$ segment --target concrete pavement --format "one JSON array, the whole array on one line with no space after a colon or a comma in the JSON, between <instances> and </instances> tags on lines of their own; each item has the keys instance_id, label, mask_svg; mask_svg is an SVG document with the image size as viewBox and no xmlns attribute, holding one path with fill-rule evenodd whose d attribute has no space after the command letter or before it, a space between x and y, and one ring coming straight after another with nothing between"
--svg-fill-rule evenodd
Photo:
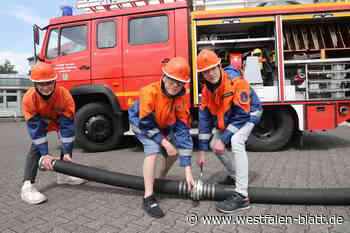
<instances>
[{"instance_id":1,"label":"concrete pavement","mask_svg":"<svg viewBox=\"0 0 350 233\"><path fill-rule=\"evenodd\" d=\"M84 185L76 187L55 184L56 174L51 172L39 172L37 179L36 187L48 197L48 202L35 206L28 205L20 200L20 192L25 156L30 145L30 140L24 122L0 122L0 232L7 233L17 232L46 233L96 232L105 233L123 232L127 233L140 232L159 233L163 232L190 233L226 233L230 232L239 233L253 232L266 233L298 233L302 232L333 233L350 232L350 208L346 206L271 205L267 204L253 204L251 209L230 215L224 215L217 212L212 201L202 201L198 207L193 207L192 201L164 195L159 195L160 204L167 215L161 219L154 219L147 216L141 208L142 200L142 192L138 191L89 182ZM250 172L250 186L267 187L307 187L312 188L333 187L350 187L350 127L343 126L333 131L325 132L314 132L305 134L303 149L291 148L278 152L263 153L249 152ZM75 162L114 171L137 175L142 175L143 153L141 147L135 147L135 141L129 136L122 147L111 152L97 153L87 153L78 148L74 154ZM328 220L337 219L344 220L344 224L247 224L233 224L205 223L203 218L210 216L229 216L230 220L237 221L237 217L241 217L254 218L272 216L269 221L273 223L278 218L282 219L288 216L295 218L300 217L309 222L319 216L323 216ZM204 171L204 179L216 179L223 174L223 167L211 152L207 157L207 165ZM176 163L169 175L169 179L184 179L183 171ZM53 133L50 137L50 148L58 155L57 137ZM194 166L194 175L199 176L198 166ZM197 218L198 222L192 225L188 222Z\"/></svg>"}]
</instances>

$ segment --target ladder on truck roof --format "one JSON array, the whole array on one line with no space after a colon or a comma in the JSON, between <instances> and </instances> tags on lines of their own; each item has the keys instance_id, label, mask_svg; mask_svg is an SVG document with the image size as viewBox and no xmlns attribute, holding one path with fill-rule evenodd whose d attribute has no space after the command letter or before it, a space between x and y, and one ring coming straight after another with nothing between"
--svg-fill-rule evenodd
<instances>
[{"instance_id":1,"label":"ladder on truck roof","mask_svg":"<svg viewBox=\"0 0 350 233\"><path fill-rule=\"evenodd\" d=\"M121 9L137 7L149 5L163 4L177 2L182 1L186 1L184 0L78 0L76 6L77 9L84 9L88 11L89 12L94 12L107 11Z\"/></svg>"},{"instance_id":2,"label":"ladder on truck roof","mask_svg":"<svg viewBox=\"0 0 350 233\"><path fill-rule=\"evenodd\" d=\"M261 6L270 5L277 5L292 4L313 3L314 0L195 0L193 1L194 9L199 10L217 9L234 8L248 8Z\"/></svg>"},{"instance_id":3,"label":"ladder on truck roof","mask_svg":"<svg viewBox=\"0 0 350 233\"><path fill-rule=\"evenodd\" d=\"M273 6L291 5L304 4L312 4L330 2L350 2L350 0L193 0L193 5L195 10L221 9L232 8L250 8L254 7Z\"/></svg>"}]
</instances>

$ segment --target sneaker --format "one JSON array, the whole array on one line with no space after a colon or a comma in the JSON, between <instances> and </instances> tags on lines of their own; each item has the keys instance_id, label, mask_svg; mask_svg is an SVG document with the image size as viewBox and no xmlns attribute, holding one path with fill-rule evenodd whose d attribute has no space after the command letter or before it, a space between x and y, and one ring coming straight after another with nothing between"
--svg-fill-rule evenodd
<instances>
[{"instance_id":1,"label":"sneaker","mask_svg":"<svg viewBox=\"0 0 350 233\"><path fill-rule=\"evenodd\" d=\"M21 189L21 199L26 202L30 204L39 204L44 202L47 200L46 196L39 192L34 186L30 184L31 185L23 185Z\"/></svg>"},{"instance_id":2,"label":"sneaker","mask_svg":"<svg viewBox=\"0 0 350 233\"><path fill-rule=\"evenodd\" d=\"M250 204L249 197L245 197L239 193L235 192L234 194L223 201L217 202L216 207L219 212L226 213L231 213L240 210L248 209Z\"/></svg>"},{"instance_id":3,"label":"sneaker","mask_svg":"<svg viewBox=\"0 0 350 233\"><path fill-rule=\"evenodd\" d=\"M76 177L66 175L62 174L57 174L57 184L63 184L74 185L78 185L82 184L86 182L86 180Z\"/></svg>"},{"instance_id":4,"label":"sneaker","mask_svg":"<svg viewBox=\"0 0 350 233\"><path fill-rule=\"evenodd\" d=\"M233 178L229 175L227 175L224 180L223 180L219 182L218 183L218 184L223 185L235 185L235 179Z\"/></svg>"},{"instance_id":5,"label":"sneaker","mask_svg":"<svg viewBox=\"0 0 350 233\"><path fill-rule=\"evenodd\" d=\"M159 206L157 201L154 196L155 195L151 195L151 196L144 198L143 199L143 208L149 216L156 218L159 218L164 217L164 213L163 212Z\"/></svg>"}]
</instances>

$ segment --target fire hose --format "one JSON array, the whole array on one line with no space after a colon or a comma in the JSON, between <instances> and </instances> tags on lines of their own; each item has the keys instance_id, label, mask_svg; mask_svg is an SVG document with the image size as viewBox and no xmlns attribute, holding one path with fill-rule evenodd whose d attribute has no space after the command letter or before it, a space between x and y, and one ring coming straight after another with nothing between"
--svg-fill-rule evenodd
<instances>
[{"instance_id":1,"label":"fire hose","mask_svg":"<svg viewBox=\"0 0 350 233\"><path fill-rule=\"evenodd\" d=\"M257 187L249 187L249 196L252 203L287 204L327 205L346 205L350 204L350 188L279 188ZM144 190L144 184L143 177L115 172L78 164L61 160L53 160L53 170L60 173L82 178L87 180L105 184L115 186L140 190ZM235 192L233 186L206 183L199 179L197 180L194 188L190 190L185 181L180 181L164 179L156 179L154 183L154 188L155 192L165 194L177 195L195 200L224 200ZM41 167L41 159L38 166Z\"/></svg>"}]
</instances>

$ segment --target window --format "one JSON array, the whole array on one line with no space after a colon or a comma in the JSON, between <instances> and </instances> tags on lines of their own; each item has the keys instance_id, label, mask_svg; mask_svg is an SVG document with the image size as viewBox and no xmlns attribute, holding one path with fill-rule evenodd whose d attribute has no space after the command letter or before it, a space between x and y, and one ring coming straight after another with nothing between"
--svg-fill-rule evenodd
<instances>
[{"instance_id":1,"label":"window","mask_svg":"<svg viewBox=\"0 0 350 233\"><path fill-rule=\"evenodd\" d=\"M99 22L97 25L97 48L101 48L99 49L106 48L111 48L115 47L116 43L116 22L114 21L106 21L102 22Z\"/></svg>"},{"instance_id":2,"label":"window","mask_svg":"<svg viewBox=\"0 0 350 233\"><path fill-rule=\"evenodd\" d=\"M62 28L61 35L61 39L60 43L61 43L60 51L61 55L66 55L82 51L86 49L87 47L87 25L78 25L80 26L75 26Z\"/></svg>"},{"instance_id":3,"label":"window","mask_svg":"<svg viewBox=\"0 0 350 233\"><path fill-rule=\"evenodd\" d=\"M58 29L54 29L50 31L49 40L46 53L46 58L50 59L54 58L58 56Z\"/></svg>"},{"instance_id":4,"label":"window","mask_svg":"<svg viewBox=\"0 0 350 233\"><path fill-rule=\"evenodd\" d=\"M133 45L146 44L157 43L164 42L168 40L168 16L164 15L159 16L153 16L149 17L137 18L130 19L129 24L129 43Z\"/></svg>"}]
</instances>

